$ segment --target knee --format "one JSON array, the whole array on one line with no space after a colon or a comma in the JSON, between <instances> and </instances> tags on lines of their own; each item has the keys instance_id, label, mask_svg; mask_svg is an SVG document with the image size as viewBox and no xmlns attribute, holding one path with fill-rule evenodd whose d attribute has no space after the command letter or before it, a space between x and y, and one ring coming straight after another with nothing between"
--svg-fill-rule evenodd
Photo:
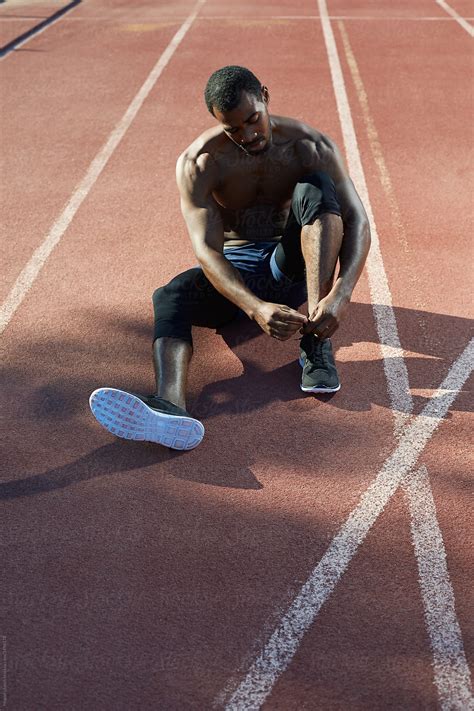
<instances>
[{"instance_id":1,"label":"knee","mask_svg":"<svg viewBox=\"0 0 474 711\"><path fill-rule=\"evenodd\" d=\"M152 297L155 316L159 316L163 317L171 313L175 314L178 313L183 314L197 302L200 296L199 283L200 270L190 270L174 277L166 284L156 289L153 293Z\"/></svg>"},{"instance_id":2,"label":"knee","mask_svg":"<svg viewBox=\"0 0 474 711\"><path fill-rule=\"evenodd\" d=\"M166 284L157 288L153 293L152 300L155 307L160 304L179 298L180 293L186 288L186 283L181 274L172 279Z\"/></svg>"},{"instance_id":3,"label":"knee","mask_svg":"<svg viewBox=\"0 0 474 711\"><path fill-rule=\"evenodd\" d=\"M164 286L160 286L162 287L159 287L153 292L152 297L152 301L155 306L160 300L161 300L164 293Z\"/></svg>"},{"instance_id":4,"label":"knee","mask_svg":"<svg viewBox=\"0 0 474 711\"><path fill-rule=\"evenodd\" d=\"M306 176L298 182L293 190L291 207L299 222L299 218L303 216L305 209L307 209L310 204L320 204L322 199L322 191L315 180L311 182L307 179L312 176Z\"/></svg>"},{"instance_id":5,"label":"knee","mask_svg":"<svg viewBox=\"0 0 474 711\"><path fill-rule=\"evenodd\" d=\"M330 213L341 216L341 211L337 197L334 183L331 177L326 173L319 171L303 177L297 184L293 192L292 201L292 209L297 221L301 227L312 223L324 213Z\"/></svg>"},{"instance_id":6,"label":"knee","mask_svg":"<svg viewBox=\"0 0 474 711\"><path fill-rule=\"evenodd\" d=\"M316 171L302 177L294 188L297 194L303 194L314 195L320 193L323 200L331 197L337 200L336 195L336 191L334 182L328 173L321 171Z\"/></svg>"}]
</instances>

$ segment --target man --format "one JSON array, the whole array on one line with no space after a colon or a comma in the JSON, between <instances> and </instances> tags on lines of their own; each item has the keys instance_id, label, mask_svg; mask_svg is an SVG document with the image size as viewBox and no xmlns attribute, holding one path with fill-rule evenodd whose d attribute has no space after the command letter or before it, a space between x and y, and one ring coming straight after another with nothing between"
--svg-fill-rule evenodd
<instances>
[{"instance_id":1,"label":"man","mask_svg":"<svg viewBox=\"0 0 474 711\"><path fill-rule=\"evenodd\" d=\"M366 259L370 243L370 232L366 213L334 143L326 136L297 120L268 114L269 90L246 68L229 65L211 74L205 90L206 105L219 125L204 132L179 156L176 169L182 211L199 265L179 275L153 293L155 320L153 347L157 394L142 396L110 388L100 388L90 395L91 409L98 421L115 435L129 439L152 441L177 450L191 449L200 443L205 432L202 423L187 412L185 397L187 373L193 350L192 325L218 328L243 313L255 321L268 336L283 341L300 332L300 362L302 366L301 390L312 393L335 393L340 387L330 340L343 317ZM294 309L307 299L307 316ZM339 273L334 281L335 269L339 258Z\"/></svg>"}]
</instances>

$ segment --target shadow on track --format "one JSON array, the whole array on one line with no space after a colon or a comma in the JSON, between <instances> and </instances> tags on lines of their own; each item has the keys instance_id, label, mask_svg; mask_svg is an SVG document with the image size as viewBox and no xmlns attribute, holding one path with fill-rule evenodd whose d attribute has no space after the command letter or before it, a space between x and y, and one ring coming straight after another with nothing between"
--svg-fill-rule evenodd
<instances>
[{"instance_id":1,"label":"shadow on track","mask_svg":"<svg viewBox=\"0 0 474 711\"><path fill-rule=\"evenodd\" d=\"M339 358L343 350L360 342L379 343L374 328L372 306L365 304L351 304L348 318L333 338L336 361L342 384L342 391L332 395L309 395L298 390L301 372L297 359L299 352L297 337L293 342L294 360L272 370L262 368L260 350L265 348L266 366L272 349L278 348L278 344L266 338L256 324L243 318L217 330L229 347L240 358L245 372L240 376L209 383L192 404L198 417L216 416L224 412L235 414L249 410L258 410L275 401L292 401L310 398L343 410L354 411L370 411L373 405L389 407L381 354L373 360L350 360L351 352L346 352L343 359ZM438 387L454 362L466 345L472 333L472 322L466 319L395 307L395 313L414 401L414 414L418 414L426 403L432 391ZM470 410L468 399L461 396L454 402L453 411ZM426 396L418 391L427 390Z\"/></svg>"},{"instance_id":2,"label":"shadow on track","mask_svg":"<svg viewBox=\"0 0 474 711\"><path fill-rule=\"evenodd\" d=\"M350 305L349 317L332 339L343 389L335 395L308 395L299 389L301 370L297 360L299 352L298 337L282 344L267 337L254 322L242 317L216 331L243 365L243 373L233 377L219 379L214 372L216 335L207 329L194 329L196 345L189 385L188 409L196 416L207 420L223 415L240 415L261 409L276 402L295 402L308 399L339 409L358 412L371 410L372 406L389 407L381 354L378 350L371 360L351 360L351 346L361 342L378 344L371 305L356 303ZM76 328L86 334L81 340L45 337L41 342L27 335L9 351L1 379L2 390L12 406L11 415L14 420L15 400L28 397L28 408L21 407L21 420L46 420L53 425L84 412L90 391L105 385L144 393L151 392L153 376L151 357L151 320L131 320L110 314L88 313L78 314ZM415 414L421 410L429 396L416 391L436 389L468 341L473 323L467 319L395 307L395 311L411 387L414 391ZM469 403L462 393L452 406L455 411L469 410ZM201 383L196 386L196 373Z\"/></svg>"},{"instance_id":3,"label":"shadow on track","mask_svg":"<svg viewBox=\"0 0 474 711\"><path fill-rule=\"evenodd\" d=\"M132 472L142 468L153 467L152 475L156 476L158 466L167 463L174 464L168 472L180 479L213 485L242 489L261 489L262 487L250 469L241 467L237 464L213 471L205 467L194 467L190 473L177 461L187 453L154 446L150 443L115 441L94 450L86 455L67 464L17 480L0 483L0 499L9 499L40 494L64 488L78 483L124 472Z\"/></svg>"},{"instance_id":4,"label":"shadow on track","mask_svg":"<svg viewBox=\"0 0 474 711\"><path fill-rule=\"evenodd\" d=\"M360 342L377 343L371 305L352 303L349 316L333 341L343 389L334 396L309 396L298 389L301 370L297 362L299 339L281 344L265 336L254 322L242 318L217 331L243 366L243 373L233 377L216 377L215 352L216 335L206 329L196 329L196 349L188 403L190 412L203 420L207 433L203 444L191 453L177 452L149 444L118 440L91 450L91 442L101 444L105 435L90 414L87 403L90 392L102 384L146 393L151 377L150 323L87 313L77 315L87 337L80 341L22 339L17 346L13 345L3 375L2 389L6 397L12 444L9 450L9 478L18 478L0 485L0 498L31 496L103 476L151 467L152 473L220 487L255 490L263 488L254 470L267 464L301 472L307 469L311 476L331 477L335 469L334 456L351 458L375 420L358 417L357 413L389 407L382 361L378 350L373 360L351 360L351 346ZM436 389L467 342L470 323L467 319L395 308L412 389ZM67 450L83 454L65 465L48 468L57 456L55 452ZM454 411L468 410L471 404L463 392L454 403ZM414 395L416 413L424 406L429 393ZM34 454L33 459L25 455L25 442ZM317 467L313 463L312 450L318 452ZM220 344L225 371L226 353ZM34 443L43 443L38 455Z\"/></svg>"},{"instance_id":5,"label":"shadow on track","mask_svg":"<svg viewBox=\"0 0 474 711\"><path fill-rule=\"evenodd\" d=\"M351 360L350 350L340 359L342 350L363 342L379 344L374 325L372 305L352 302L347 319L332 339L343 388L335 395L309 395L299 390L300 368L297 361L299 351L297 335L291 342L292 359L283 366L268 367L282 345L264 335L256 324L243 316L216 331L242 363L245 372L237 378L214 380L209 365L209 352L213 347L215 337L210 330L194 328L194 334L201 337L193 359L209 371L210 381L199 394L189 396L189 406L197 417L208 418L224 413L237 415L250 410L258 410L275 401L291 401L308 398L345 410L358 411L369 411L373 405L384 407L389 406L380 351L373 360ZM415 415L421 411L431 393L424 395L415 391L434 390L439 386L454 361L461 353L473 333L473 322L465 318L395 307L395 314L412 390ZM123 320L116 324L115 328L150 343L151 325ZM468 399L461 396L454 402L453 411L470 410ZM377 387L382 372L383 387Z\"/></svg>"}]
</instances>

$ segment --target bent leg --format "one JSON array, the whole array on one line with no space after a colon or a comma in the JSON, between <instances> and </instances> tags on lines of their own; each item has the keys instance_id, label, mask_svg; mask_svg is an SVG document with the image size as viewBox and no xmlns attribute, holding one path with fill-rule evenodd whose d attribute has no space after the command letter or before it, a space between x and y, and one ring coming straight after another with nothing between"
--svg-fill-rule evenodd
<instances>
[{"instance_id":1,"label":"bent leg","mask_svg":"<svg viewBox=\"0 0 474 711\"><path fill-rule=\"evenodd\" d=\"M333 181L326 173L318 172L304 177L297 184L293 192L291 208L284 234L275 251L275 261L279 271L294 281L307 280L308 310L312 314L319 300L328 294L332 287L334 273L343 238L343 224Z\"/></svg>"},{"instance_id":2,"label":"bent leg","mask_svg":"<svg viewBox=\"0 0 474 711\"><path fill-rule=\"evenodd\" d=\"M335 269L342 242L343 234L342 218L334 214L325 213L315 220L313 224L302 227L301 236L301 246L306 268L306 277L308 300L308 312L312 315L320 300L326 296L331 290L333 283Z\"/></svg>"}]
</instances>

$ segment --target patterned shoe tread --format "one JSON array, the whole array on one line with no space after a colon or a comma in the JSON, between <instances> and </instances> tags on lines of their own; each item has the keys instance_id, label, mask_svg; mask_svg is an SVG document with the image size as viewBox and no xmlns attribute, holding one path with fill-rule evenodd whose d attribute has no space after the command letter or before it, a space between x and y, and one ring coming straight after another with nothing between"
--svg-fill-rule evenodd
<instances>
[{"instance_id":1,"label":"patterned shoe tread","mask_svg":"<svg viewBox=\"0 0 474 711\"><path fill-rule=\"evenodd\" d=\"M101 388L94 391L91 395L89 401L92 412L99 423L114 435L122 438L140 441L148 441L160 444L177 450L188 450L194 448L202 441L204 434L204 427L201 422L190 417L171 415L159 412L149 407L137 397L132 394L112 388Z\"/></svg>"}]
</instances>

